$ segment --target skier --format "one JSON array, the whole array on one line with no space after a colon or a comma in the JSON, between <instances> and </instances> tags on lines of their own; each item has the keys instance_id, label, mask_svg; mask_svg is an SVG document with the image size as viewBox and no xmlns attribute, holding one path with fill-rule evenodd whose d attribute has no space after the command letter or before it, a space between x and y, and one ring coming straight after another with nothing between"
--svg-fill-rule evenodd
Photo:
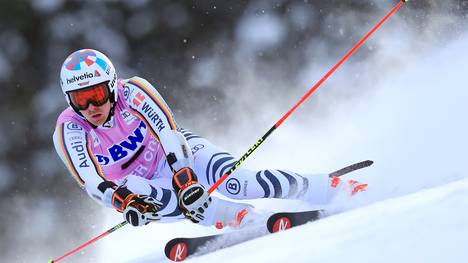
<instances>
[{"instance_id":1,"label":"skier","mask_svg":"<svg viewBox=\"0 0 468 263\"><path fill-rule=\"evenodd\" d=\"M61 87L69 106L59 116L53 138L56 151L75 179L91 198L108 207L112 207L123 214L125 219L134 226L141 226L153 221L170 222L186 218L201 225L221 228L225 226L240 227L258 219L260 215L250 205L221 199L207 194L207 188L214 184L236 161L234 157L205 139L178 125L170 108L155 88L147 80L137 77L119 80L112 62L101 52L90 49L82 49L68 56L61 67L60 78ZM364 191L367 185L354 181L344 182L338 177L329 178L328 174L320 174L303 176L292 172L272 169L257 171L238 168L217 189L219 193L231 199L282 198L304 200L316 205L323 205L329 202L338 189L344 188L353 193Z\"/></svg>"}]
</instances>

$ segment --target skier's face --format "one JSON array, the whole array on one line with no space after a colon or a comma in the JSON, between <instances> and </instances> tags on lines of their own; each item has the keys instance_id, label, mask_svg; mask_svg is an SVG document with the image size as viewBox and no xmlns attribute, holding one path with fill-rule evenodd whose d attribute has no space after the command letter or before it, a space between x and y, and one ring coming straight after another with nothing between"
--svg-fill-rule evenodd
<instances>
[{"instance_id":1,"label":"skier's face","mask_svg":"<svg viewBox=\"0 0 468 263\"><path fill-rule=\"evenodd\" d=\"M81 110L80 113L91 123L96 126L99 126L103 124L107 119L110 112L111 104L110 100L109 99L106 103L101 106L94 106L93 104L89 104L89 107L85 110Z\"/></svg>"}]
</instances>

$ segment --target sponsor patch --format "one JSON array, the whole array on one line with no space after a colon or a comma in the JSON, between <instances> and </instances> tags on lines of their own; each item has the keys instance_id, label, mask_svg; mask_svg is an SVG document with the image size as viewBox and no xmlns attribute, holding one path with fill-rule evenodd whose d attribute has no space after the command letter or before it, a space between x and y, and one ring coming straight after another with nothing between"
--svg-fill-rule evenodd
<instances>
[{"instance_id":1,"label":"sponsor patch","mask_svg":"<svg viewBox=\"0 0 468 263\"><path fill-rule=\"evenodd\" d=\"M98 161L101 165L109 165L119 161L133 155L143 143L147 130L146 124L142 120L139 126L124 140L118 143L114 144L107 149L108 154L107 156L99 154L95 154Z\"/></svg>"},{"instance_id":2,"label":"sponsor patch","mask_svg":"<svg viewBox=\"0 0 468 263\"><path fill-rule=\"evenodd\" d=\"M126 86L123 88L123 95L126 101L127 99L128 101L128 99L131 93L130 90L130 88Z\"/></svg>"},{"instance_id":3,"label":"sponsor patch","mask_svg":"<svg viewBox=\"0 0 468 263\"><path fill-rule=\"evenodd\" d=\"M123 110L120 114L123 119L125 123L129 124L133 122L136 118L136 117L132 115L129 111L125 110Z\"/></svg>"},{"instance_id":4,"label":"sponsor patch","mask_svg":"<svg viewBox=\"0 0 468 263\"><path fill-rule=\"evenodd\" d=\"M204 145L202 144L198 144L194 146L193 146L191 150L192 150L192 154L194 154L198 151L204 148Z\"/></svg>"},{"instance_id":5,"label":"sponsor patch","mask_svg":"<svg viewBox=\"0 0 468 263\"><path fill-rule=\"evenodd\" d=\"M241 190L241 186L239 181L238 180L234 178L230 178L226 183L226 189L230 194L235 195L239 194L240 190Z\"/></svg>"},{"instance_id":6,"label":"sponsor patch","mask_svg":"<svg viewBox=\"0 0 468 263\"><path fill-rule=\"evenodd\" d=\"M69 122L66 126L68 130L77 130L77 131L79 130L80 131L84 129L80 126L72 122Z\"/></svg>"}]
</instances>

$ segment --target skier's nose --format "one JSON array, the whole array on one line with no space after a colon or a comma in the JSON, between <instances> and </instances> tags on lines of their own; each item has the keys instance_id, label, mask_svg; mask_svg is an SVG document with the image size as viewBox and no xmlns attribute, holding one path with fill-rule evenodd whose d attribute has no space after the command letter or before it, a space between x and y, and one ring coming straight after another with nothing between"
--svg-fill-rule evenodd
<instances>
[{"instance_id":1,"label":"skier's nose","mask_svg":"<svg viewBox=\"0 0 468 263\"><path fill-rule=\"evenodd\" d=\"M98 111L99 109L99 107L94 105L91 103L90 102L88 109L88 111L92 113Z\"/></svg>"}]
</instances>

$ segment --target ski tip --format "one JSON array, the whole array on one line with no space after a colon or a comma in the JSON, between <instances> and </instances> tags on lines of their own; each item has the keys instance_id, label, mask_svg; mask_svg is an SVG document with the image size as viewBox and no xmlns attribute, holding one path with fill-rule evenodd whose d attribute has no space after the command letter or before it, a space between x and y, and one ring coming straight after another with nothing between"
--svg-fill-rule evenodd
<instances>
[{"instance_id":1,"label":"ski tip","mask_svg":"<svg viewBox=\"0 0 468 263\"><path fill-rule=\"evenodd\" d=\"M351 172L364 168L371 166L374 162L371 160L365 160L345 167L339 170L333 172L328 175L331 177L338 176L338 177Z\"/></svg>"},{"instance_id":2,"label":"ski tip","mask_svg":"<svg viewBox=\"0 0 468 263\"><path fill-rule=\"evenodd\" d=\"M308 210L310 211L294 212L282 212L276 213L270 216L267 221L267 228L270 233L274 233L284 231L297 226L310 222L317 220L321 218L323 210Z\"/></svg>"},{"instance_id":3,"label":"ski tip","mask_svg":"<svg viewBox=\"0 0 468 263\"><path fill-rule=\"evenodd\" d=\"M176 262L184 261L189 255L188 251L188 247L186 243L184 242L179 242L177 243L172 245L166 253L168 253L168 255L167 255L170 260Z\"/></svg>"},{"instance_id":4,"label":"ski tip","mask_svg":"<svg viewBox=\"0 0 468 263\"><path fill-rule=\"evenodd\" d=\"M269 227L269 232L271 233L275 233L279 232L284 231L293 227L293 225L292 221L289 217L285 216L275 219L271 224L271 227Z\"/></svg>"}]
</instances>

